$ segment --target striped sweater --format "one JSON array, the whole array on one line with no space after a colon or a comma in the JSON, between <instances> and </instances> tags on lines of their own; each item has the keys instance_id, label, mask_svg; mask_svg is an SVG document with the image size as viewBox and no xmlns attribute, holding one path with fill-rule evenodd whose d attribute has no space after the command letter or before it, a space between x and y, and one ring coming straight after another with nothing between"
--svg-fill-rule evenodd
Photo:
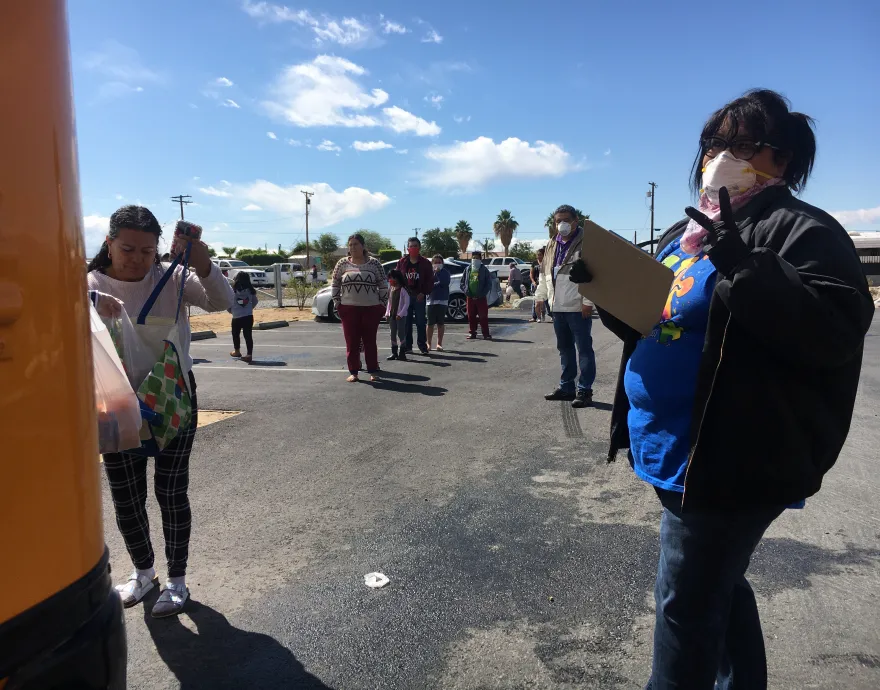
<instances>
[{"instance_id":1,"label":"striped sweater","mask_svg":"<svg viewBox=\"0 0 880 690\"><path fill-rule=\"evenodd\" d=\"M349 306L369 306L386 305L388 300L388 285L382 266L376 258L369 258L364 264L355 264L348 256L338 262L333 272L331 283L331 296L336 306L342 305Z\"/></svg>"}]
</instances>

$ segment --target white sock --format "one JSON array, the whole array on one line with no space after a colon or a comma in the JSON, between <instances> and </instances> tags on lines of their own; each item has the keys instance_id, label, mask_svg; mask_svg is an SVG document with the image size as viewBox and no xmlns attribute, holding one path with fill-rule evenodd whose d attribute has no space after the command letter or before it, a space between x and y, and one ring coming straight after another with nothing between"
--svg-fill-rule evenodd
<instances>
[{"instance_id":1,"label":"white sock","mask_svg":"<svg viewBox=\"0 0 880 690\"><path fill-rule=\"evenodd\" d=\"M174 585L176 587L185 587L185 576L180 576L176 577L168 577L166 582L166 586Z\"/></svg>"},{"instance_id":2,"label":"white sock","mask_svg":"<svg viewBox=\"0 0 880 690\"><path fill-rule=\"evenodd\" d=\"M151 581L156 578L155 567L151 567L147 569L136 569L136 572L139 577L147 578Z\"/></svg>"}]
</instances>

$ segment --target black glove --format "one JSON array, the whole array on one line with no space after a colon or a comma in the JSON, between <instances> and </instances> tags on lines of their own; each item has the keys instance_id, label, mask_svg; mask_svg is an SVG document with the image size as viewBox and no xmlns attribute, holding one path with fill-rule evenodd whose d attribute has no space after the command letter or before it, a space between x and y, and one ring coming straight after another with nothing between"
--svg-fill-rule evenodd
<instances>
[{"instance_id":1,"label":"black glove","mask_svg":"<svg viewBox=\"0 0 880 690\"><path fill-rule=\"evenodd\" d=\"M573 263L569 273L570 280L575 283L588 283L592 281L593 277L586 264L583 260L579 258Z\"/></svg>"},{"instance_id":2,"label":"black glove","mask_svg":"<svg viewBox=\"0 0 880 690\"><path fill-rule=\"evenodd\" d=\"M749 256L750 250L742 239L738 228L734 220L728 191L726 187L720 187L719 196L720 215L718 221L711 221L705 214L690 206L685 208L685 214L709 232L707 251L708 257L722 275L728 277L732 275L737 267Z\"/></svg>"}]
</instances>

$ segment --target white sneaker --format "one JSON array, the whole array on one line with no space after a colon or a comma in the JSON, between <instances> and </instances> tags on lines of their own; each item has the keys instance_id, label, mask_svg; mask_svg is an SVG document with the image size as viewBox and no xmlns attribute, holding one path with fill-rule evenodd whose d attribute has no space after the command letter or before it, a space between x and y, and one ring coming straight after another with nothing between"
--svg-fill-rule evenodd
<instances>
[{"instance_id":1,"label":"white sneaker","mask_svg":"<svg viewBox=\"0 0 880 690\"><path fill-rule=\"evenodd\" d=\"M120 595L124 607L129 608L134 606L142 600L144 596L152 590L158 583L157 578L150 578L144 575L139 575L135 570L131 575L128 581L124 584L116 585L115 589Z\"/></svg>"},{"instance_id":2,"label":"white sneaker","mask_svg":"<svg viewBox=\"0 0 880 690\"><path fill-rule=\"evenodd\" d=\"M156 602L153 607L151 615L155 618L161 618L173 616L179 614L188 598L189 594L188 588L184 585L177 585L168 583Z\"/></svg>"}]
</instances>

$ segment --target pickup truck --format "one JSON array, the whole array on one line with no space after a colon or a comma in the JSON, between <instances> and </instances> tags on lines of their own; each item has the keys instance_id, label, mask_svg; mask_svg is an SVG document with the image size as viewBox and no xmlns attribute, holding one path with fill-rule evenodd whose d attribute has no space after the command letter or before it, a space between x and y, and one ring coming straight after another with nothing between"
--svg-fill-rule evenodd
<instances>
[{"instance_id":1,"label":"pickup truck","mask_svg":"<svg viewBox=\"0 0 880 690\"><path fill-rule=\"evenodd\" d=\"M251 267L246 262L233 259L219 259L215 258L211 261L218 266L231 285L235 277L239 272L243 271L249 274L251 283L254 287L265 287L269 284L265 271L261 269Z\"/></svg>"},{"instance_id":2,"label":"pickup truck","mask_svg":"<svg viewBox=\"0 0 880 690\"><path fill-rule=\"evenodd\" d=\"M303 266L298 263L293 262L287 263L274 264L265 268L265 270L269 286L274 286L275 278L275 266L281 266L281 279L282 285L287 285L291 279L295 279L309 283L313 282L311 270L304 270ZM324 283L327 279L326 272L318 270L318 283Z\"/></svg>"}]
</instances>

